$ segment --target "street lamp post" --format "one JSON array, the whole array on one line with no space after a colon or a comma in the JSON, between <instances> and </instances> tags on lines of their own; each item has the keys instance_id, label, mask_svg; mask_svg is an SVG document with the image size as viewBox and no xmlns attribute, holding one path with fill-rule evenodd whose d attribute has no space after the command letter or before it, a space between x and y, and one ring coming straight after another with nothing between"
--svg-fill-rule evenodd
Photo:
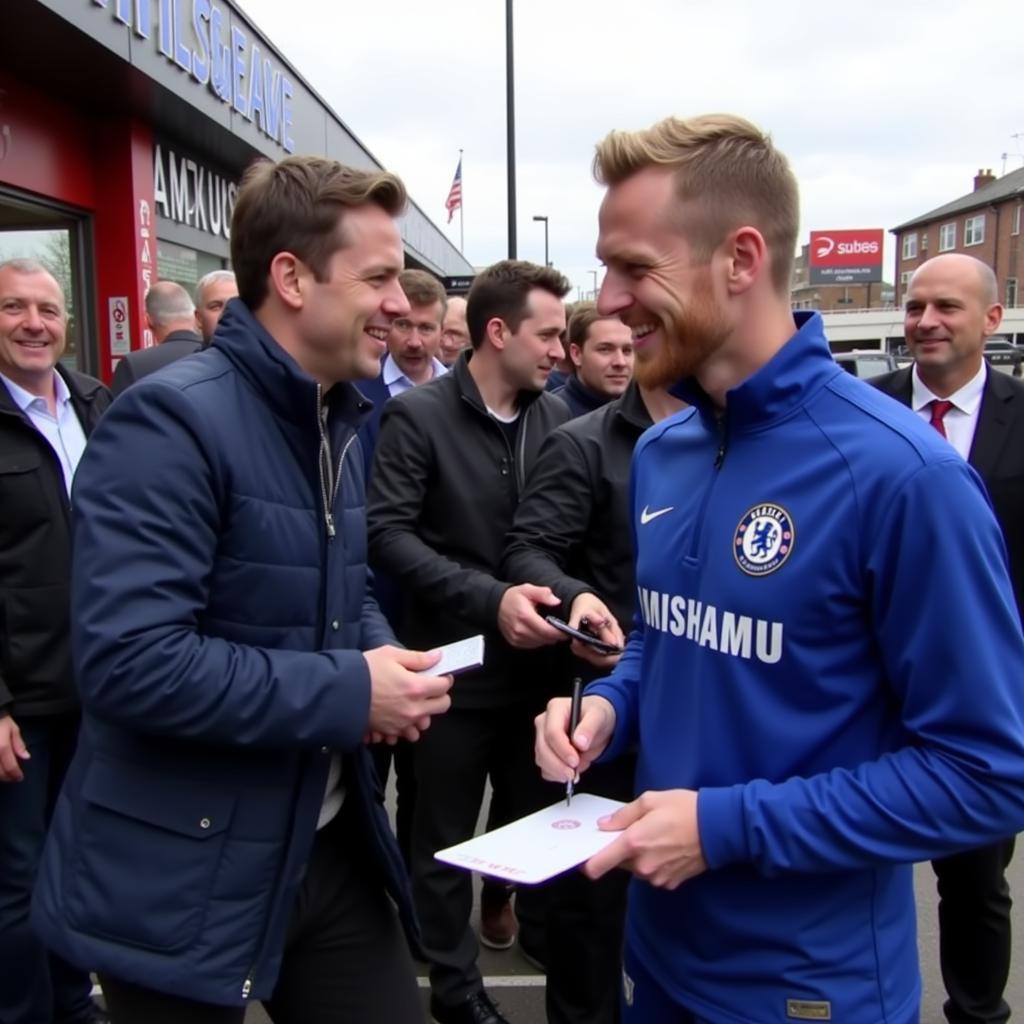
<instances>
[{"instance_id":1,"label":"street lamp post","mask_svg":"<svg viewBox=\"0 0 1024 1024\"><path fill-rule=\"evenodd\" d=\"M544 266L550 266L549 255L549 249L548 218L546 215L534 215L532 219L536 222L543 222L544 228Z\"/></svg>"},{"instance_id":2,"label":"street lamp post","mask_svg":"<svg viewBox=\"0 0 1024 1024\"><path fill-rule=\"evenodd\" d=\"M593 298L596 303L598 292L598 287L597 280L598 270L591 270L587 272L592 276L593 280Z\"/></svg>"}]
</instances>

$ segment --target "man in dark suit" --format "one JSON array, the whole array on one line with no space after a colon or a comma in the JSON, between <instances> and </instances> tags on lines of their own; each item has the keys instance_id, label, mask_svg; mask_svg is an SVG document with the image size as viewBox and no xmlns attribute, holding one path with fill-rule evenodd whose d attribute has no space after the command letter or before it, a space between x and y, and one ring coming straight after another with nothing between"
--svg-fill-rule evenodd
<instances>
[{"instance_id":1,"label":"man in dark suit","mask_svg":"<svg viewBox=\"0 0 1024 1024\"><path fill-rule=\"evenodd\" d=\"M872 380L872 384L912 408L938 430L980 474L988 490L1008 548L1011 575L1018 606L1024 618L1024 383L993 370L983 359L984 344L1001 323L1002 309L997 300L997 283L991 268L971 256L950 253L928 260L912 276L906 300L905 337L915 365ZM1012 836L1001 843L932 861L938 880L941 966L948 997L944 1010L951 1024L992 1024L1007 1020L1011 1012L1003 997L1011 960L1011 901L1005 874L1015 844Z\"/></svg>"},{"instance_id":2,"label":"man in dark suit","mask_svg":"<svg viewBox=\"0 0 1024 1024\"><path fill-rule=\"evenodd\" d=\"M196 331L195 307L187 291L177 283L170 281L158 281L146 292L145 309L147 322L154 335L156 343L154 347L133 351L119 361L113 375L112 390L115 396L141 378L179 359L202 349L204 340Z\"/></svg>"}]
</instances>

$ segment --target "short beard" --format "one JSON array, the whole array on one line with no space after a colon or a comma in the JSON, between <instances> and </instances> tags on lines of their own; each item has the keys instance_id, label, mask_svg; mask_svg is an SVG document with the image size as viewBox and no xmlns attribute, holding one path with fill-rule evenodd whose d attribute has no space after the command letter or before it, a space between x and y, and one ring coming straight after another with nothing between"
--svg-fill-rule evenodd
<instances>
[{"instance_id":1,"label":"short beard","mask_svg":"<svg viewBox=\"0 0 1024 1024\"><path fill-rule=\"evenodd\" d=\"M634 376L638 384L649 389L670 387L683 379L693 377L710 356L720 348L729 332L712 298L701 296L692 303L690 308L672 322L662 321L663 341L650 360L635 360Z\"/></svg>"}]
</instances>

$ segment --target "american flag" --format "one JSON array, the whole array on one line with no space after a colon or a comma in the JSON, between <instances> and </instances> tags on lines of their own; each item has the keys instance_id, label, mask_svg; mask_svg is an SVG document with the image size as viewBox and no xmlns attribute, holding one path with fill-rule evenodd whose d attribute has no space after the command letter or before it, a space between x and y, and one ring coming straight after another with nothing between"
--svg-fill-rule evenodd
<instances>
[{"instance_id":1,"label":"american flag","mask_svg":"<svg viewBox=\"0 0 1024 1024\"><path fill-rule=\"evenodd\" d=\"M461 157L460 157L449 193L445 203L445 206L449 214L447 223L451 223L455 211L461 207L462 203Z\"/></svg>"}]
</instances>

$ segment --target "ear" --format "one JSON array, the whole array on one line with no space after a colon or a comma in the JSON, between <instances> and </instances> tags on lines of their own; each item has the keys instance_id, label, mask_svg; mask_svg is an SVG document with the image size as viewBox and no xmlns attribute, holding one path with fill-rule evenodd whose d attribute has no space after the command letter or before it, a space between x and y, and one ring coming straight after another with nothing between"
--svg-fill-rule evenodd
<instances>
[{"instance_id":1,"label":"ear","mask_svg":"<svg viewBox=\"0 0 1024 1024\"><path fill-rule=\"evenodd\" d=\"M1002 305L995 303L986 310L984 334L986 338L996 331L999 327L1002 321L1003 313L1003 309Z\"/></svg>"},{"instance_id":2,"label":"ear","mask_svg":"<svg viewBox=\"0 0 1024 1024\"><path fill-rule=\"evenodd\" d=\"M575 343L571 343L568 347L569 351L569 356L574 366L578 369L582 364L582 350L580 346Z\"/></svg>"},{"instance_id":3,"label":"ear","mask_svg":"<svg viewBox=\"0 0 1024 1024\"><path fill-rule=\"evenodd\" d=\"M722 246L726 261L727 272L726 286L730 295L740 294L750 289L758 280L769 272L769 258L767 246L761 233L755 227L745 226L735 230L728 235Z\"/></svg>"},{"instance_id":4,"label":"ear","mask_svg":"<svg viewBox=\"0 0 1024 1024\"><path fill-rule=\"evenodd\" d=\"M304 292L308 271L303 262L291 253L284 251L276 254L270 263L269 282L269 291L274 295L288 308L298 310L302 308L304 300Z\"/></svg>"},{"instance_id":5,"label":"ear","mask_svg":"<svg viewBox=\"0 0 1024 1024\"><path fill-rule=\"evenodd\" d=\"M498 317L493 317L485 323L484 334L484 340L489 341L496 350L501 351L505 348L505 334L507 327L504 321Z\"/></svg>"}]
</instances>

